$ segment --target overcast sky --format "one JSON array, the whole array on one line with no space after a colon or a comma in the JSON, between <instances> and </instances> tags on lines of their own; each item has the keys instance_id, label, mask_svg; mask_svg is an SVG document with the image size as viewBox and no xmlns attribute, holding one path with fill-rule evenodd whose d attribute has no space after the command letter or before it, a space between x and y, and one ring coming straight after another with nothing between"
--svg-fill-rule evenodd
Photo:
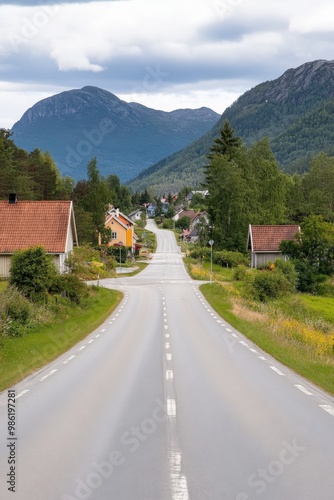
<instances>
[{"instance_id":1,"label":"overcast sky","mask_svg":"<svg viewBox=\"0 0 334 500\"><path fill-rule=\"evenodd\" d=\"M106 89L128 102L135 101L153 108L167 110L208 106L220 114L245 91L264 81L275 79L288 69L316 59L334 60L334 2L330 0L114 0L105 1L16 0L0 3L0 127L11 128L27 109L40 100L65 90L91 85Z\"/></svg>"}]
</instances>

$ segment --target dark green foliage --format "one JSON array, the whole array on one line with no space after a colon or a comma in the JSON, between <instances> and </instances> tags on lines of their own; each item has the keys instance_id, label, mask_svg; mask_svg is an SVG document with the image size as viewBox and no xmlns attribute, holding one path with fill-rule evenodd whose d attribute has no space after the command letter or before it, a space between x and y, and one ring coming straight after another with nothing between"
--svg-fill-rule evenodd
<instances>
[{"instance_id":1,"label":"dark green foliage","mask_svg":"<svg viewBox=\"0 0 334 500\"><path fill-rule=\"evenodd\" d=\"M189 229L190 223L190 218L187 216L183 216L175 222L175 227L179 229Z\"/></svg>"},{"instance_id":2,"label":"dark green foliage","mask_svg":"<svg viewBox=\"0 0 334 500\"><path fill-rule=\"evenodd\" d=\"M165 229L173 229L174 225L174 221L171 219L164 219L162 226Z\"/></svg>"},{"instance_id":3,"label":"dark green foliage","mask_svg":"<svg viewBox=\"0 0 334 500\"><path fill-rule=\"evenodd\" d=\"M224 122L228 121L245 144L249 146L263 138L268 137L275 156L283 170L292 173L297 172L302 173L308 170L311 157L323 150L334 157L334 87L334 65L332 61L313 61L295 69L291 69L275 80L262 83L240 96L230 107L226 109L217 123L208 133L196 140L187 147L156 164L141 173L140 177L130 182L130 187L136 190L150 186L156 192L163 190L177 190L186 184L191 185L192 189L199 188L204 179L204 167L207 163L207 157L214 142L220 135Z\"/></svg>"},{"instance_id":4,"label":"dark green foliage","mask_svg":"<svg viewBox=\"0 0 334 500\"><path fill-rule=\"evenodd\" d=\"M245 280L247 273L247 272L249 268L244 265L239 265L234 269L233 279L237 281L241 281Z\"/></svg>"},{"instance_id":5,"label":"dark green foliage","mask_svg":"<svg viewBox=\"0 0 334 500\"><path fill-rule=\"evenodd\" d=\"M269 299L277 298L287 293L291 293L293 290L289 281L287 277L279 270L257 270L253 272L251 280L251 288L253 292L253 297L261 301L265 302Z\"/></svg>"},{"instance_id":6,"label":"dark green foliage","mask_svg":"<svg viewBox=\"0 0 334 500\"><path fill-rule=\"evenodd\" d=\"M240 138L234 135L234 131L231 126L229 122L225 120L220 132L220 137L214 140L214 145L210 148L210 152L207 156L211 161L215 155L221 155L225 156L228 160L232 160L236 155L238 150L241 146L242 142Z\"/></svg>"},{"instance_id":7,"label":"dark green foliage","mask_svg":"<svg viewBox=\"0 0 334 500\"><path fill-rule=\"evenodd\" d=\"M69 178L62 179L60 174L53 160L48 152L44 153L37 149L30 153L17 147L11 139L11 133L5 129L0 129L0 199L7 199L10 192L15 192L20 200L42 200L69 199L73 184Z\"/></svg>"},{"instance_id":8,"label":"dark green foliage","mask_svg":"<svg viewBox=\"0 0 334 500\"><path fill-rule=\"evenodd\" d=\"M22 332L22 327L29 322L32 312L32 305L26 297L13 286L7 286L0 294L0 337L13 336L20 336Z\"/></svg>"},{"instance_id":9,"label":"dark green foliage","mask_svg":"<svg viewBox=\"0 0 334 500\"><path fill-rule=\"evenodd\" d=\"M45 300L50 284L57 273L56 269L52 261L52 257L46 254L43 247L31 247L31 248L17 252L12 257L10 275L10 283L15 286L28 298L34 301Z\"/></svg>"},{"instance_id":10,"label":"dark green foliage","mask_svg":"<svg viewBox=\"0 0 334 500\"><path fill-rule=\"evenodd\" d=\"M233 268L241 265L248 266L248 258L243 254L239 252L227 251L214 251L213 254L213 262L218 264L224 267L228 267Z\"/></svg>"},{"instance_id":11,"label":"dark green foliage","mask_svg":"<svg viewBox=\"0 0 334 500\"><path fill-rule=\"evenodd\" d=\"M60 294L64 297L68 297L71 301L77 304L81 303L83 299L88 296L88 289L87 285L83 282L76 276L72 274L67 275L60 275L54 276L50 285L49 289L49 293L54 294Z\"/></svg>"},{"instance_id":12,"label":"dark green foliage","mask_svg":"<svg viewBox=\"0 0 334 500\"><path fill-rule=\"evenodd\" d=\"M291 258L295 265L298 276L298 291L315 293L319 284L326 280L326 276L334 275L334 225L325 221L322 216L311 215L313 216L306 217L301 225L301 233L298 237L297 241L286 241L281 243L280 248L283 254Z\"/></svg>"},{"instance_id":13,"label":"dark green foliage","mask_svg":"<svg viewBox=\"0 0 334 500\"><path fill-rule=\"evenodd\" d=\"M309 293L316 294L320 292L320 284L326 282L327 276L319 273L318 269L305 259L303 260L299 259L297 260L293 260L298 275L297 290L302 293Z\"/></svg>"}]
</instances>

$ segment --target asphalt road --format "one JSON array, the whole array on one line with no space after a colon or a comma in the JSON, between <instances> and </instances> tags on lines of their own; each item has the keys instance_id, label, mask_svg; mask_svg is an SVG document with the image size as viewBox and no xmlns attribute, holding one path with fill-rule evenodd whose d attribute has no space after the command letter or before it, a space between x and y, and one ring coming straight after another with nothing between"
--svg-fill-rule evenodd
<instances>
[{"instance_id":1,"label":"asphalt road","mask_svg":"<svg viewBox=\"0 0 334 500\"><path fill-rule=\"evenodd\" d=\"M16 419L15 440L8 435L8 391L0 393L0 498L22 500L242 500L334 500L334 399L280 364L251 343L212 311L198 290L198 284L188 278L172 232L155 230L158 237L158 250L148 267L136 277L105 280L102 285L123 290L124 300L108 320L87 338L54 362L12 388L16 392L15 413ZM16 459L12 475L15 493L10 490L10 459Z\"/></svg>"}]
</instances>

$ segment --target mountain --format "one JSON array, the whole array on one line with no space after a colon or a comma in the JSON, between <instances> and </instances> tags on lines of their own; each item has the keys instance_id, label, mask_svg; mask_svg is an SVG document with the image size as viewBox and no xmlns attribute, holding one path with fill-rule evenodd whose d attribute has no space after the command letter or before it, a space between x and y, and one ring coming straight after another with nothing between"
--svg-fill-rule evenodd
<instances>
[{"instance_id":1,"label":"mountain","mask_svg":"<svg viewBox=\"0 0 334 500\"><path fill-rule=\"evenodd\" d=\"M249 145L264 137L270 138L272 148L282 169L290 172L307 170L311 156L323 150L334 155L334 61L319 60L306 63L297 68L288 70L280 77L275 80L262 83L240 96L230 107L225 110L220 119L211 130L179 152L161 161L144 171L129 184L133 191L140 191L149 186L156 192L178 191L184 185L198 187L203 180L203 167L208 161L206 157L225 120L229 121L238 136L242 138L245 144Z\"/></svg>"},{"instance_id":2,"label":"mountain","mask_svg":"<svg viewBox=\"0 0 334 500\"><path fill-rule=\"evenodd\" d=\"M170 112L154 110L137 103L127 103L111 93L96 87L87 86L79 90L70 90L42 100L26 111L22 117L12 128L12 138L19 147L31 151L37 148L43 151L49 151L61 173L72 177L77 180L86 177L86 166L93 156L98 159L98 167L102 175L117 174L122 182L133 178L144 169L185 146L208 131L218 120L220 115L205 107L198 109L181 109Z\"/></svg>"}]
</instances>

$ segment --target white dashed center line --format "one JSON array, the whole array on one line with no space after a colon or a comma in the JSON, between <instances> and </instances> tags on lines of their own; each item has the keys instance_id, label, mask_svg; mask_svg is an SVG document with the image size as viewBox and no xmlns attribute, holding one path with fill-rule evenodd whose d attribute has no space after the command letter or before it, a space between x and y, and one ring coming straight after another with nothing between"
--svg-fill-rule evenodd
<instances>
[{"instance_id":1,"label":"white dashed center line","mask_svg":"<svg viewBox=\"0 0 334 500\"><path fill-rule=\"evenodd\" d=\"M334 416L334 407L330 405L319 405L320 407L321 408L331 415Z\"/></svg>"},{"instance_id":2,"label":"white dashed center line","mask_svg":"<svg viewBox=\"0 0 334 500\"><path fill-rule=\"evenodd\" d=\"M305 386L299 385L298 384L294 386L297 388L302 392L307 395L311 396L313 395L309 390L304 387Z\"/></svg>"},{"instance_id":3,"label":"white dashed center line","mask_svg":"<svg viewBox=\"0 0 334 500\"><path fill-rule=\"evenodd\" d=\"M280 371L277 367L273 366L271 366L269 367L279 375L284 376L284 373Z\"/></svg>"},{"instance_id":4,"label":"white dashed center line","mask_svg":"<svg viewBox=\"0 0 334 500\"><path fill-rule=\"evenodd\" d=\"M41 378L40 381L44 381L44 380L52 375L57 372L57 369L55 369L53 370Z\"/></svg>"}]
</instances>

